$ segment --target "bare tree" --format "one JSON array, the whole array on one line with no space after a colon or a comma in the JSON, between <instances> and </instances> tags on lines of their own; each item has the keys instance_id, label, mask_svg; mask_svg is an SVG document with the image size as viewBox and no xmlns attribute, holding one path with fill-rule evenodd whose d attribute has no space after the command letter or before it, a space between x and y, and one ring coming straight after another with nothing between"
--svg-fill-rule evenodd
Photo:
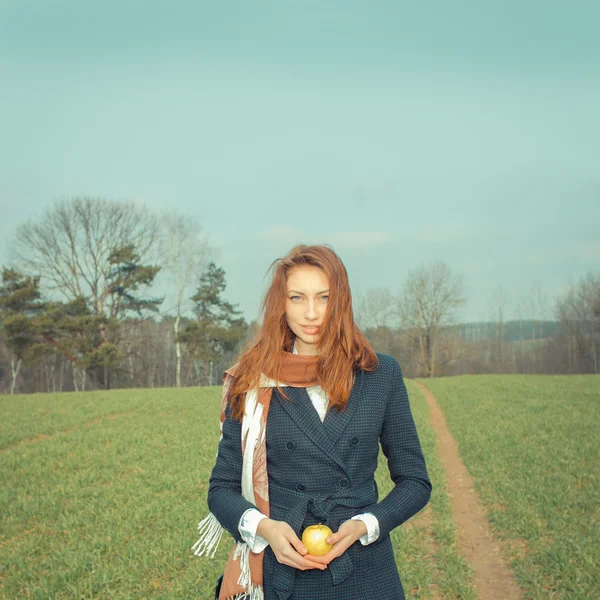
<instances>
[{"instance_id":1,"label":"bare tree","mask_svg":"<svg viewBox=\"0 0 600 600\"><path fill-rule=\"evenodd\" d=\"M456 312L464 304L462 276L454 275L445 263L439 261L427 266L422 266L410 272L405 283L401 300L400 311L403 328L411 341L418 349L420 370L423 375L433 377L438 367L436 363L441 329L455 323Z\"/></svg>"},{"instance_id":2,"label":"bare tree","mask_svg":"<svg viewBox=\"0 0 600 600\"><path fill-rule=\"evenodd\" d=\"M202 232L201 227L195 218L170 212L163 215L161 219L162 226L161 247L163 269L172 281L174 285L172 299L168 297L168 312L174 311L175 317L173 324L176 357L175 374L177 387L181 387L181 369L182 359L181 344L178 338L180 330L182 312L193 307L193 303L189 299L191 289L197 282L199 277L206 268L213 252Z\"/></svg>"},{"instance_id":3,"label":"bare tree","mask_svg":"<svg viewBox=\"0 0 600 600\"><path fill-rule=\"evenodd\" d=\"M507 355L505 339L505 318L507 299L508 299L507 292L499 285L492 294L491 299L490 321L495 324L495 332L494 339L492 343L492 355L494 362L494 372L502 372L506 369Z\"/></svg>"},{"instance_id":4,"label":"bare tree","mask_svg":"<svg viewBox=\"0 0 600 600\"><path fill-rule=\"evenodd\" d=\"M113 298L108 292L107 284L110 280L110 267L109 258L116 248L133 245L142 262L152 261L155 257L153 253L156 247L158 220L144 208L131 201L117 201L86 197L78 197L73 199L58 201L37 221L31 220L17 228L14 261L26 271L41 275L42 290L54 292L68 301L76 297L91 298L96 312L110 311Z\"/></svg>"},{"instance_id":5,"label":"bare tree","mask_svg":"<svg viewBox=\"0 0 600 600\"><path fill-rule=\"evenodd\" d=\"M390 328L398 325L398 300L391 293L388 288L377 288L375 289L370 289L358 300L356 311L356 320L361 329L376 329L380 327Z\"/></svg>"},{"instance_id":6,"label":"bare tree","mask_svg":"<svg viewBox=\"0 0 600 600\"><path fill-rule=\"evenodd\" d=\"M531 328L531 336L526 337L532 341L528 344L529 350L527 354L529 360L525 362L525 354L523 338L523 331L521 337L521 360L524 367L526 362L530 364L526 369L532 373L536 373L542 370L540 360L543 353L544 335L544 322L548 317L548 298L540 283L538 282L532 284L527 294L523 295L520 302L519 309L521 316L524 314L528 323ZM521 324L524 322L521 317Z\"/></svg>"},{"instance_id":7,"label":"bare tree","mask_svg":"<svg viewBox=\"0 0 600 600\"><path fill-rule=\"evenodd\" d=\"M600 275L589 272L586 276L581 278L578 284L572 287L563 297L558 299L556 305L556 313L562 325L569 335L569 371L599 373L600 319Z\"/></svg>"},{"instance_id":8,"label":"bare tree","mask_svg":"<svg viewBox=\"0 0 600 600\"><path fill-rule=\"evenodd\" d=\"M156 311L161 299L143 298L139 296L138 288L150 286L160 268L148 265L156 256L158 220L144 208L131 201L116 201L86 197L57 201L39 220L30 220L17 229L12 261L25 271L41 277L40 288L46 296L80 303L82 323L87 317L86 311L96 318L96 332L99 339L85 356L72 357L74 367L104 371L104 385L109 388L109 371L121 358L116 346L119 341L117 323L131 313L140 314L144 311Z\"/></svg>"}]
</instances>

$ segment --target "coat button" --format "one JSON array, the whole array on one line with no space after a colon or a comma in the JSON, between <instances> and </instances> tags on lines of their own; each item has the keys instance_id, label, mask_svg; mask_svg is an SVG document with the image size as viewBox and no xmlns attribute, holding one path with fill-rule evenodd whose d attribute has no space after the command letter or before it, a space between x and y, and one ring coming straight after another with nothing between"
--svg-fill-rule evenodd
<instances>
[{"instance_id":1,"label":"coat button","mask_svg":"<svg viewBox=\"0 0 600 600\"><path fill-rule=\"evenodd\" d=\"M359 443L359 438L355 436L350 439L350 445L354 447L356 447Z\"/></svg>"},{"instance_id":2,"label":"coat button","mask_svg":"<svg viewBox=\"0 0 600 600\"><path fill-rule=\"evenodd\" d=\"M286 449L289 451L293 451L296 445L293 441L288 441L286 444Z\"/></svg>"},{"instance_id":3,"label":"coat button","mask_svg":"<svg viewBox=\"0 0 600 600\"><path fill-rule=\"evenodd\" d=\"M296 487L297 491L302 492L306 491L306 487L304 484L298 483Z\"/></svg>"},{"instance_id":4,"label":"coat button","mask_svg":"<svg viewBox=\"0 0 600 600\"><path fill-rule=\"evenodd\" d=\"M342 488L348 488L350 485L349 479L343 478L339 480L339 486Z\"/></svg>"}]
</instances>

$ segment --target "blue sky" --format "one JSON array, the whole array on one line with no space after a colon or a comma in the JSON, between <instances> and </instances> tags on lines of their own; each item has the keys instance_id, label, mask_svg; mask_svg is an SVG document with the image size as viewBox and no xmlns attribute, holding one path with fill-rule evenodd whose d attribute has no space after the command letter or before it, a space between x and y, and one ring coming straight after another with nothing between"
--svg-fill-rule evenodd
<instances>
[{"instance_id":1,"label":"blue sky","mask_svg":"<svg viewBox=\"0 0 600 600\"><path fill-rule=\"evenodd\" d=\"M228 300L239 304L249 319L256 317L268 265L296 243L330 243L346 263L356 298L370 288L386 287L397 293L411 268L441 259L465 279L465 320L487 319L494 290L501 285L509 294L509 312L516 316L519 298L538 285L551 297L600 263L600 35L600 2L475 2L302 1L188 2L49 0L0 0L0 263L9 260L12 233L25 218L41 216L55 199L81 195L135 199L158 211L169 208L198 217L228 275Z\"/></svg>"}]
</instances>

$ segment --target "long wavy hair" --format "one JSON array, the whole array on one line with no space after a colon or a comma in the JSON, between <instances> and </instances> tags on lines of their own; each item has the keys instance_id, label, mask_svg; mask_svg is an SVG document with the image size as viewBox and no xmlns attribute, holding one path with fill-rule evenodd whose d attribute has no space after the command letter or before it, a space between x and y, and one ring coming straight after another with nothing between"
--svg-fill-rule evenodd
<instances>
[{"instance_id":1,"label":"long wavy hair","mask_svg":"<svg viewBox=\"0 0 600 600\"><path fill-rule=\"evenodd\" d=\"M317 267L325 273L329 282L329 298L324 320L317 338L319 361L317 370L319 383L330 399L330 406L340 410L345 407L355 380L355 372L359 370L374 371L378 365L378 359L367 339L354 322L350 287L347 272L341 260L331 248L325 245L297 245L285 256L274 261L267 272L273 270L273 277L262 303L262 326L257 336L249 344L241 355L237 372L229 390L229 400L232 417L238 420L243 418L245 393L259 384L261 373L279 382L281 351L292 352L295 337L286 320L287 279L293 269L303 266ZM283 396L289 400L283 388L277 387Z\"/></svg>"}]
</instances>

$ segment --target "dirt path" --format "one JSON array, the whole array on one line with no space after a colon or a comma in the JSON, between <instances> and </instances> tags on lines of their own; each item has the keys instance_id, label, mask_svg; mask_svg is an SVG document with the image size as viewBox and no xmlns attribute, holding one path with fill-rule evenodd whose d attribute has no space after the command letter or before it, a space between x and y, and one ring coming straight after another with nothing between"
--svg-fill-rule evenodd
<instances>
[{"instance_id":1,"label":"dirt path","mask_svg":"<svg viewBox=\"0 0 600 600\"><path fill-rule=\"evenodd\" d=\"M510 600L522 598L522 594L501 553L499 546L492 536L488 520L482 505L474 489L473 481L466 469L458 452L457 443L448 430L445 418L433 394L420 382L413 380L424 393L429 409L432 424L438 436L440 454L446 473L453 515L457 526L457 540L461 551L470 564L475 574L475 583L478 595L481 600Z\"/></svg>"}]
</instances>

